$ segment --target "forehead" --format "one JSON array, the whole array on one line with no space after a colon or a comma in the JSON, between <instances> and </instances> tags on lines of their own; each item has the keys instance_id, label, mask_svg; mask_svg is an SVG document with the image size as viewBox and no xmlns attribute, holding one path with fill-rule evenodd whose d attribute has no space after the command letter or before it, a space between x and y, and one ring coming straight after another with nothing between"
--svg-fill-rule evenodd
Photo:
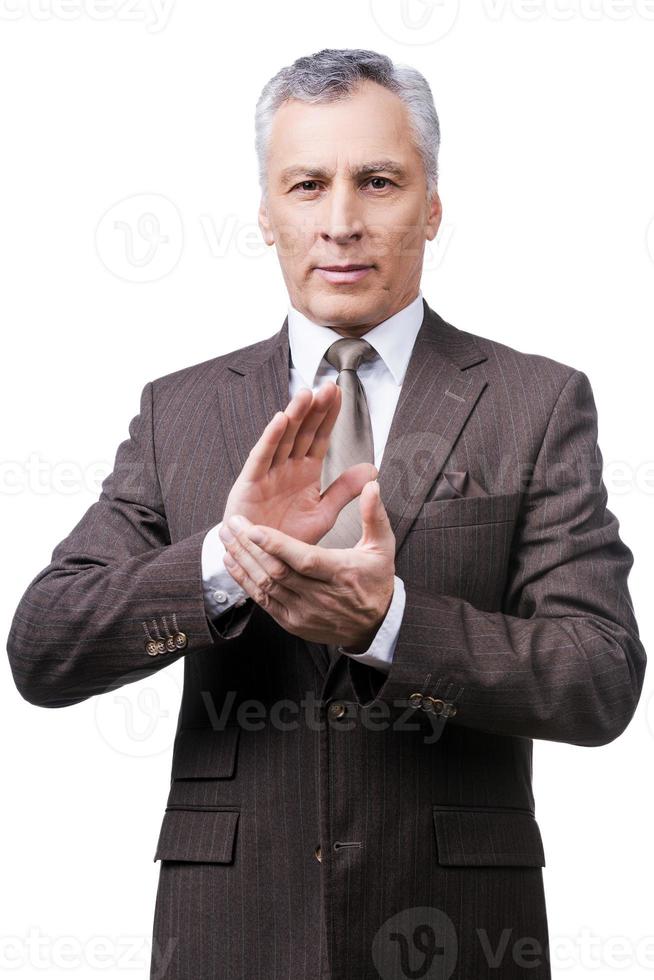
<instances>
[{"instance_id":1,"label":"forehead","mask_svg":"<svg viewBox=\"0 0 654 980\"><path fill-rule=\"evenodd\" d=\"M271 129L269 148L269 168L276 173L291 164L343 165L349 167L370 159L393 158L409 169L416 163L417 154L412 144L409 118L406 108L398 96L381 86L369 82L361 85L354 94L334 102L313 104L294 99L286 101L275 113Z\"/></svg>"}]
</instances>

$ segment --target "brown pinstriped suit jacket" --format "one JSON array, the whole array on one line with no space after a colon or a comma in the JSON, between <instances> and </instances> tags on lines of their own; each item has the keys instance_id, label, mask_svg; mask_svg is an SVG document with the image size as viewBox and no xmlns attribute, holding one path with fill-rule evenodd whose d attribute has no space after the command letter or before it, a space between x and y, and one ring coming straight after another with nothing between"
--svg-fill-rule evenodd
<instances>
[{"instance_id":1,"label":"brown pinstriped suit jacket","mask_svg":"<svg viewBox=\"0 0 654 980\"><path fill-rule=\"evenodd\" d=\"M629 723L639 699L646 661L626 583L633 559L606 504L593 393L585 373L543 356L528 354L451 326L425 303L423 322L413 350L380 469L381 493L397 539L396 572L405 582L407 605L389 674L288 634L253 600L209 623L204 612L200 552L206 530L221 519L228 492L266 422L288 402L289 351L286 320L276 336L149 382L101 494L28 587L15 613L7 645L13 674L20 695L38 706L63 707L143 678L184 657L184 690L173 757L171 785L154 856L161 861L154 921L151 977L179 980L317 978L500 977L549 977L547 922L542 876L545 859L532 789L532 738L599 747L617 737ZM440 499L448 472L469 474L486 494Z\"/></svg>"}]
</instances>

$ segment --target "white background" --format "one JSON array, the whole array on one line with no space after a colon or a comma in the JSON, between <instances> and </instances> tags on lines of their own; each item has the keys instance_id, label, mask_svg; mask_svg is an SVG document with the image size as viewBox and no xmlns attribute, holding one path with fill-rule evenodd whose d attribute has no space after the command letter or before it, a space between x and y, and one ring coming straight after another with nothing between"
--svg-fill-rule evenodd
<instances>
[{"instance_id":1,"label":"white background","mask_svg":"<svg viewBox=\"0 0 654 980\"><path fill-rule=\"evenodd\" d=\"M262 86L280 67L323 47L370 47L419 68L430 81L442 128L440 189L445 214L437 242L428 249L421 289L430 305L453 324L526 351L542 353L587 372L595 391L609 503L636 558L629 584L646 649L652 635L651 584L653 466L651 394L654 256L654 131L652 125L654 3L643 0L526 0L519 2L436 2L229 4L88 0L0 0L0 123L2 134L0 223L1 317L4 328L1 624L5 634L24 589L98 494L148 380L277 333L288 302L274 249L264 246L255 220L259 199L252 113ZM0 939L4 970L15 977L147 977L158 864L152 860L167 794L172 743L181 691L182 661L142 682L63 710L37 708L19 698L5 657L0 688L0 731L3 748ZM546 850L545 882L555 977L646 977L654 964L652 821L653 684L648 673L638 711L626 733L606 747L585 748L542 741L534 742L536 811ZM134 222L144 212L156 216L155 232Z\"/></svg>"}]
</instances>

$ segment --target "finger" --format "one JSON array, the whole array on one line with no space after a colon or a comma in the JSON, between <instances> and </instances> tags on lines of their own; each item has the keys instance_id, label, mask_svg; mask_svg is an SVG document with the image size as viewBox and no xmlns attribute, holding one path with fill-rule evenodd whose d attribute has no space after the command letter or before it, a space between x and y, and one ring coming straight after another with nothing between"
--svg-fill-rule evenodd
<instances>
[{"instance_id":1,"label":"finger","mask_svg":"<svg viewBox=\"0 0 654 980\"><path fill-rule=\"evenodd\" d=\"M321 581L331 581L343 559L338 557L344 549L329 549L316 545L307 544L274 528L263 525L250 525L245 532L250 540L254 542L269 554L278 557L301 575Z\"/></svg>"},{"instance_id":2,"label":"finger","mask_svg":"<svg viewBox=\"0 0 654 980\"><path fill-rule=\"evenodd\" d=\"M245 588L256 601L265 608L270 608L268 596L284 607L298 598L284 583L291 569L278 558L269 555L248 539L245 534L245 527L251 525L247 519L243 518L243 526L237 527L232 525L233 517L227 523L220 528L219 535L226 549L223 559L224 565L234 579Z\"/></svg>"},{"instance_id":3,"label":"finger","mask_svg":"<svg viewBox=\"0 0 654 980\"><path fill-rule=\"evenodd\" d=\"M307 450L306 455L322 459L324 458L327 452L332 431L340 410L342 402L342 391L339 385L335 385L337 393L331 406L315 432L311 445Z\"/></svg>"},{"instance_id":4,"label":"finger","mask_svg":"<svg viewBox=\"0 0 654 980\"><path fill-rule=\"evenodd\" d=\"M267 424L260 437L251 450L242 469L242 474L245 479L253 482L266 476L270 469L276 450L284 434L288 421L288 417L284 412L278 411Z\"/></svg>"},{"instance_id":5,"label":"finger","mask_svg":"<svg viewBox=\"0 0 654 980\"><path fill-rule=\"evenodd\" d=\"M362 535L359 544L364 545L374 545L378 547L388 547L395 551L394 536L386 510L381 499L379 483L375 480L371 480L362 489L359 503L362 523Z\"/></svg>"},{"instance_id":6,"label":"finger","mask_svg":"<svg viewBox=\"0 0 654 980\"><path fill-rule=\"evenodd\" d=\"M283 626L288 620L288 614L286 606L277 598L261 589L240 564L227 553L224 557L224 563L231 576L250 596L254 601L268 612Z\"/></svg>"},{"instance_id":7,"label":"finger","mask_svg":"<svg viewBox=\"0 0 654 980\"><path fill-rule=\"evenodd\" d=\"M225 566L231 574L235 563L240 566L258 588L274 593L277 598L281 599L285 592L290 594L286 598L290 598L291 589L288 585L288 577L295 574L285 562L278 558L269 554L248 538L245 531L252 524L244 519L245 523L239 528L233 527L231 517L227 522L227 527L223 524L218 533L226 549L223 559Z\"/></svg>"},{"instance_id":8,"label":"finger","mask_svg":"<svg viewBox=\"0 0 654 980\"><path fill-rule=\"evenodd\" d=\"M340 398L340 389L333 381L325 381L314 395L313 402L311 409L302 423L297 434L291 455L295 459L302 459L309 455L313 455L310 451L315 440L316 434L323 424L326 417L334 413L334 402Z\"/></svg>"},{"instance_id":9,"label":"finger","mask_svg":"<svg viewBox=\"0 0 654 980\"><path fill-rule=\"evenodd\" d=\"M377 469L372 463L359 463L350 467L339 475L322 494L321 501L326 506L330 527L332 527L343 507L358 496L367 482L375 479L377 475Z\"/></svg>"},{"instance_id":10,"label":"finger","mask_svg":"<svg viewBox=\"0 0 654 980\"><path fill-rule=\"evenodd\" d=\"M284 412L289 421L274 454L271 465L278 465L285 462L293 448L297 433L313 404L314 398L312 390L305 386L298 391L289 402Z\"/></svg>"},{"instance_id":11,"label":"finger","mask_svg":"<svg viewBox=\"0 0 654 980\"><path fill-rule=\"evenodd\" d=\"M225 545L224 563L231 575L235 560L237 568L240 565L253 582L260 587L268 587L274 596L290 601L301 596L306 597L310 580L293 569L285 562L263 550L260 546L244 535L244 544L237 538L229 542L223 541ZM275 587L268 586L264 578L265 574L275 582ZM281 589L285 589L288 595L284 597Z\"/></svg>"}]
</instances>

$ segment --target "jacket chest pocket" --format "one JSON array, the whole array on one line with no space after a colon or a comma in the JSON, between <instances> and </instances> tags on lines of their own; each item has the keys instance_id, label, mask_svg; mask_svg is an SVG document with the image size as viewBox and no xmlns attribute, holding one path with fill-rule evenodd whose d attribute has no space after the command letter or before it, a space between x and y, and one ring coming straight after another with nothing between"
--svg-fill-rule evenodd
<instances>
[{"instance_id":1,"label":"jacket chest pocket","mask_svg":"<svg viewBox=\"0 0 654 980\"><path fill-rule=\"evenodd\" d=\"M472 602L479 608L496 609L500 606L510 558L511 546L522 494L515 493L425 501L403 542L396 559L397 574L411 584L437 594L457 596Z\"/></svg>"}]
</instances>

